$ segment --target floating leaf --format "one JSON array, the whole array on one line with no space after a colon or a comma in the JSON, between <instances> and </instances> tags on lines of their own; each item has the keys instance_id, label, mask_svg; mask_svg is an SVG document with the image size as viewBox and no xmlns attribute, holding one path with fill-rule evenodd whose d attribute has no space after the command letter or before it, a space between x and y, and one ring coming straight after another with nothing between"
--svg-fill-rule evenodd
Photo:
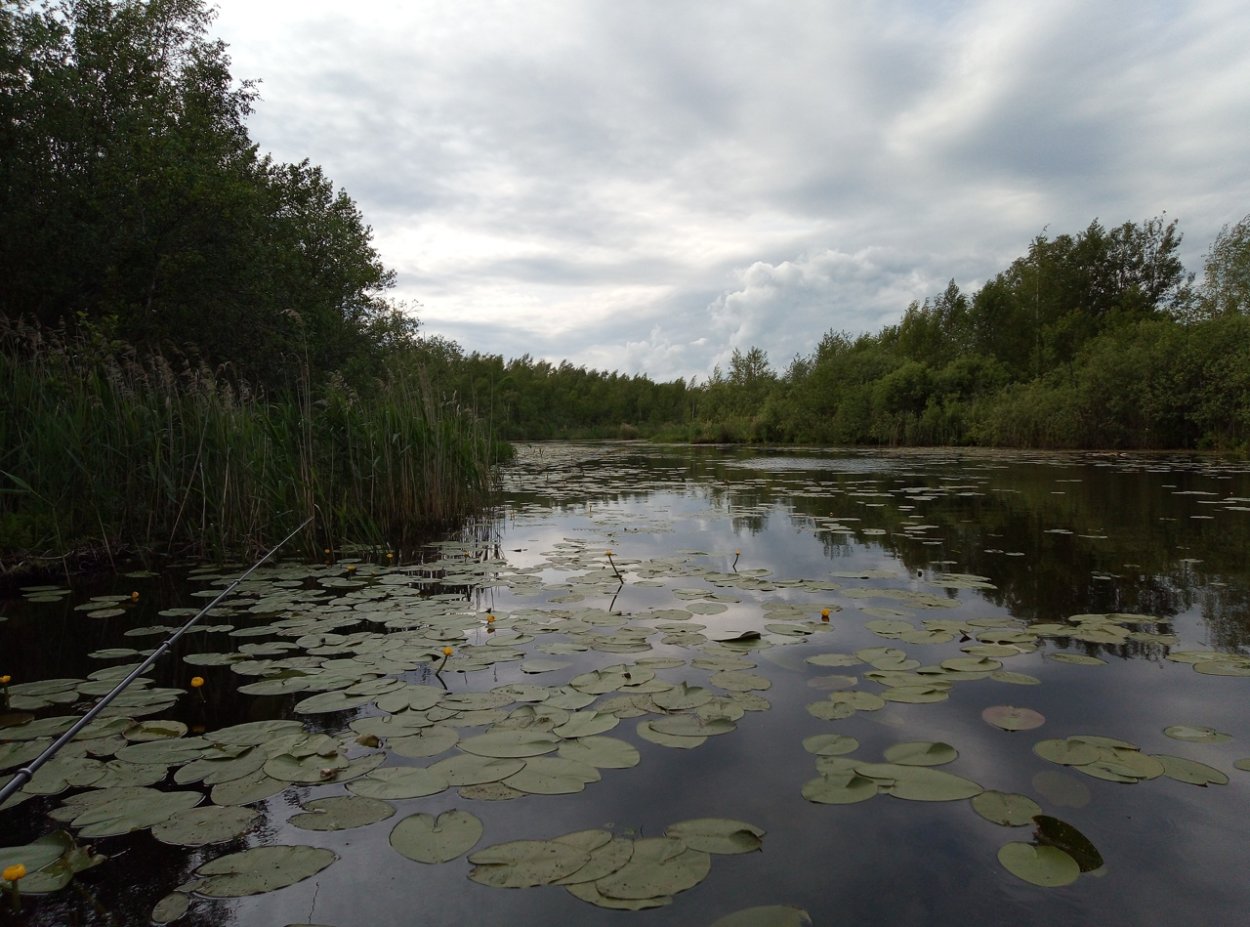
<instances>
[{"instance_id":1,"label":"floating leaf","mask_svg":"<svg viewBox=\"0 0 1250 927\"><path fill-rule=\"evenodd\" d=\"M568 886L593 882L619 871L632 857L634 850L634 840L620 837L612 837L606 830L595 832L584 832L553 838L558 842L566 842L585 850L591 855L586 865L570 875L558 880L556 884ZM601 843L591 841L589 846L580 835L586 833L597 833L606 836L607 840Z\"/></svg>"},{"instance_id":2,"label":"floating leaf","mask_svg":"<svg viewBox=\"0 0 1250 927\"><path fill-rule=\"evenodd\" d=\"M601 774L592 766L573 760L556 757L536 757L527 760L523 769L502 781L514 789L533 794L569 794L582 791L586 784L600 780Z\"/></svg>"},{"instance_id":3,"label":"floating leaf","mask_svg":"<svg viewBox=\"0 0 1250 927\"><path fill-rule=\"evenodd\" d=\"M449 787L447 779L427 769L419 767L385 767L371 772L347 784L347 790L362 797L380 799L401 799L422 797L443 791Z\"/></svg>"},{"instance_id":4,"label":"floating leaf","mask_svg":"<svg viewBox=\"0 0 1250 927\"><path fill-rule=\"evenodd\" d=\"M982 712L983 719L988 723L1001 729L1009 731L1018 731L1034 729L1041 726L1045 723L1045 717L1039 712L1028 708L1000 705L985 708Z\"/></svg>"},{"instance_id":5,"label":"floating leaf","mask_svg":"<svg viewBox=\"0 0 1250 927\"><path fill-rule=\"evenodd\" d=\"M469 856L468 861L474 865L468 877L481 884L502 888L521 888L549 884L572 874L588 862L591 856L582 849L554 841L519 840L488 847Z\"/></svg>"},{"instance_id":6,"label":"floating leaf","mask_svg":"<svg viewBox=\"0 0 1250 927\"><path fill-rule=\"evenodd\" d=\"M666 828L664 835L680 839L690 848L713 854L730 855L752 852L762 849L763 830L745 822L730 819L702 818L675 823Z\"/></svg>"},{"instance_id":7,"label":"floating leaf","mask_svg":"<svg viewBox=\"0 0 1250 927\"><path fill-rule=\"evenodd\" d=\"M198 792L183 791L165 792L153 789L139 788L97 804L85 811L73 820L73 825L82 837L98 837L118 835L148 828L165 821L176 813L197 806L203 799Z\"/></svg>"},{"instance_id":8,"label":"floating leaf","mask_svg":"<svg viewBox=\"0 0 1250 927\"><path fill-rule=\"evenodd\" d=\"M373 824L391 817L394 813L394 808L386 802L377 799L348 795L316 799L303 804L304 812L293 815L287 823L300 829L316 831L336 831Z\"/></svg>"},{"instance_id":9,"label":"floating leaf","mask_svg":"<svg viewBox=\"0 0 1250 927\"><path fill-rule=\"evenodd\" d=\"M859 741L850 736L838 734L821 734L807 737L802 742L804 749L808 752L820 756L838 756L850 753L859 748Z\"/></svg>"},{"instance_id":10,"label":"floating leaf","mask_svg":"<svg viewBox=\"0 0 1250 927\"><path fill-rule=\"evenodd\" d=\"M448 862L469 851L482 836L483 826L480 820L469 812L460 810L450 810L436 817L425 813L414 814L400 821L390 833L390 844L401 854L418 862L433 864Z\"/></svg>"},{"instance_id":11,"label":"floating leaf","mask_svg":"<svg viewBox=\"0 0 1250 927\"><path fill-rule=\"evenodd\" d=\"M980 793L982 788L972 781L945 771L921 766L913 766L891 763L860 763L853 768L857 774L877 781L880 787L894 797L918 801L949 801L970 798Z\"/></svg>"},{"instance_id":12,"label":"floating leaf","mask_svg":"<svg viewBox=\"0 0 1250 927\"><path fill-rule=\"evenodd\" d=\"M525 730L497 730L464 740L459 744L461 750L483 756L500 757L531 757L553 752L559 747L561 740L559 736L548 732Z\"/></svg>"},{"instance_id":13,"label":"floating leaf","mask_svg":"<svg viewBox=\"0 0 1250 927\"><path fill-rule=\"evenodd\" d=\"M179 812L152 827L152 835L162 842L176 846L197 847L223 842L240 836L247 832L260 817L259 813L250 809L235 807L205 806Z\"/></svg>"},{"instance_id":14,"label":"floating leaf","mask_svg":"<svg viewBox=\"0 0 1250 927\"><path fill-rule=\"evenodd\" d=\"M788 905L771 905L747 908L722 917L713 922L711 927L811 927L813 922L808 912L804 909Z\"/></svg>"},{"instance_id":15,"label":"floating leaf","mask_svg":"<svg viewBox=\"0 0 1250 927\"><path fill-rule=\"evenodd\" d=\"M624 769L638 765L641 758L637 748L625 741L610 737L595 736L562 743L557 754L564 758L581 762L599 768Z\"/></svg>"},{"instance_id":16,"label":"floating leaf","mask_svg":"<svg viewBox=\"0 0 1250 927\"><path fill-rule=\"evenodd\" d=\"M1050 846L1038 846L1014 841L1002 847L998 853L999 862L1012 874L1029 883L1044 887L1059 887L1076 881L1081 871L1076 861L1067 853L1060 849Z\"/></svg>"},{"instance_id":17,"label":"floating leaf","mask_svg":"<svg viewBox=\"0 0 1250 927\"><path fill-rule=\"evenodd\" d=\"M1211 784L1226 785L1229 781L1227 775L1215 768L1199 762L1185 758L1164 754L1153 755L1164 766L1164 775L1173 780L1195 785L1204 786Z\"/></svg>"},{"instance_id":18,"label":"floating leaf","mask_svg":"<svg viewBox=\"0 0 1250 927\"><path fill-rule=\"evenodd\" d=\"M951 762L958 757L958 751L950 745L942 742L928 742L922 741L896 744L886 749L884 755L887 761L897 764L919 766L936 766Z\"/></svg>"},{"instance_id":19,"label":"floating leaf","mask_svg":"<svg viewBox=\"0 0 1250 927\"><path fill-rule=\"evenodd\" d=\"M337 859L337 855L329 849L306 846L262 846L217 858L199 867L195 872L199 879L194 888L197 893L213 897L240 897L268 892L294 884L322 871Z\"/></svg>"},{"instance_id":20,"label":"floating leaf","mask_svg":"<svg viewBox=\"0 0 1250 927\"><path fill-rule=\"evenodd\" d=\"M802 794L808 801L825 804L849 804L861 802L873 798L879 791L878 783L874 780L859 775L852 770L832 772L808 781L803 787Z\"/></svg>"},{"instance_id":21,"label":"floating leaf","mask_svg":"<svg viewBox=\"0 0 1250 927\"><path fill-rule=\"evenodd\" d=\"M710 856L704 852L688 848L683 841L669 837L636 839L632 858L620 870L593 883L598 892L607 897L624 900L639 900L672 895L692 887L705 879L710 869Z\"/></svg>"},{"instance_id":22,"label":"floating leaf","mask_svg":"<svg viewBox=\"0 0 1250 927\"><path fill-rule=\"evenodd\" d=\"M1035 815L1041 815L1042 808L1032 799L1024 795L991 790L987 790L971 798L971 804L975 812L990 822L1006 826L1024 826L1031 823Z\"/></svg>"},{"instance_id":23,"label":"floating leaf","mask_svg":"<svg viewBox=\"0 0 1250 927\"><path fill-rule=\"evenodd\" d=\"M1170 738L1188 742L1212 743L1225 742L1232 739L1230 735L1210 727L1179 725L1173 725L1164 729L1163 733Z\"/></svg>"},{"instance_id":24,"label":"floating leaf","mask_svg":"<svg viewBox=\"0 0 1250 927\"><path fill-rule=\"evenodd\" d=\"M475 785L500 781L522 770L526 765L526 760L521 758L504 758L480 756L469 754L461 754L441 761L428 767L429 771L444 778L453 786Z\"/></svg>"},{"instance_id":25,"label":"floating leaf","mask_svg":"<svg viewBox=\"0 0 1250 927\"><path fill-rule=\"evenodd\" d=\"M154 923L162 925L172 923L178 920L186 914L190 903L190 898L187 893L175 891L162 898L153 908L150 914L150 918Z\"/></svg>"}]
</instances>

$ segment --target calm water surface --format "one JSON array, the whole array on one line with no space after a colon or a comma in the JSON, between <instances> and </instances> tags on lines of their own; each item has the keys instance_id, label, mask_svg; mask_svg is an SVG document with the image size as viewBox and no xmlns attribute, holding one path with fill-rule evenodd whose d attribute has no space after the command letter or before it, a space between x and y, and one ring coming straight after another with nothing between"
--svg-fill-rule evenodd
<instances>
[{"instance_id":1,"label":"calm water surface","mask_svg":"<svg viewBox=\"0 0 1250 927\"><path fill-rule=\"evenodd\" d=\"M111 857L56 894L26 899L20 916L4 908L0 924L138 924L204 861L254 845L305 844L333 849L339 858L317 876L267 894L219 901L194 895L179 925L391 925L463 923L701 925L754 905L788 904L806 909L815 924L1241 924L1250 901L1246 816L1250 775L1232 764L1250 755L1250 676L1195 672L1198 651L1246 655L1250 632L1250 467L1223 459L993 453L794 451L543 445L525 448L507 474L497 518L450 546L386 559L375 553L310 567L282 564L203 622L232 629L192 634L151 675L154 685L186 689L192 674L207 678L204 700L189 692L158 715L208 732L243 721L297 716L311 729L342 737L353 757L378 751L356 744L348 722L381 712L372 704L326 713L294 713L305 693L248 696L236 689L278 672L271 666L206 665L201 655L240 653L263 662L317 645L281 629L282 618L336 616L335 633L415 634L419 601L434 596L453 614L455 661L485 648L518 656L458 673L454 661L441 676L452 693L485 692L513 683L560 688L591 669L627 664L660 680L750 697L736 728L687 750L654 743L637 732L656 712L624 717L607 735L636 746L641 762L629 769L605 768L582 792L487 801L448 791L394 802L395 816L379 824L332 833L297 830L287 820L309 799L346 794L344 784L295 785L257 805L263 820L239 839L195 850L165 846L145 831L86 842ZM404 859L387 842L394 824L416 811L437 814L455 807L473 812L485 826L477 848L601 827L625 837L654 837L677 821L714 816L744 821L765 831L760 852L712 856L708 877L661 908L630 913L600 909L554 886L504 890L471 882L466 858L431 866ZM875 763L898 742L943 741L959 755L941 768L985 788L1026 795L1091 840L1104 862L1063 888L1034 887L1006 870L996 856L1005 843L1033 840L1033 827L1003 827L979 817L967 800L907 801L883 793L855 805L807 801L803 787L820 775L803 739L836 732L859 741L850 759ZM6 601L0 614L0 671L19 681L80 678L136 659L109 649L150 647L163 638L124 632L186 620L160 610L198 606L233 573L180 568L157 575L110 576L55 602ZM1097 734L1213 767L1229 781L1202 786L1165 776L1133 782L1110 781L1041 758L1037 741ZM950 682L949 698L928 704L893 701L833 721L808 710L841 691L887 692L872 672L917 669ZM19 845L61 826L47 817L73 789L0 811L0 846ZM1025 633L978 672L939 668L997 633ZM729 645L768 689L722 689L711 677ZM984 708L1028 707L1045 717L1037 729L1007 732L982 720ZM129 595L141 594L112 617L90 617L92 595ZM390 672L412 683L438 685L427 659ZM1180 740L1164 731L1174 725L1218 731L1228 737ZM40 718L86 709L84 698L32 711ZM457 751L430 758L386 757L386 766L429 765ZM854 665L830 668L808 657L849 654ZM759 640L716 644L739 632L759 632ZM1073 616L1116 615L1082 629ZM620 707L618 690L588 706Z\"/></svg>"}]
</instances>

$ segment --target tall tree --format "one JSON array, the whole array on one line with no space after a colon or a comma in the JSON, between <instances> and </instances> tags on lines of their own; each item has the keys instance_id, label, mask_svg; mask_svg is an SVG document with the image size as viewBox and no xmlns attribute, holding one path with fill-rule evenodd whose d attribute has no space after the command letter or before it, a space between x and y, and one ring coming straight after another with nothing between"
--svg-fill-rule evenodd
<instances>
[{"instance_id":1,"label":"tall tree","mask_svg":"<svg viewBox=\"0 0 1250 927\"><path fill-rule=\"evenodd\" d=\"M0 213L5 216L5 235L0 238L0 312L57 324L85 317L138 344L173 344L194 349L215 363L230 363L247 376L281 386L310 363L320 371L344 368L411 334L411 326L379 298L391 280L371 243L371 232L350 200L310 164L281 165L259 156L244 127L257 96L253 84L233 80L225 45L208 34L215 13L200 0L50 0L5 5L0 22Z\"/></svg>"},{"instance_id":2,"label":"tall tree","mask_svg":"<svg viewBox=\"0 0 1250 927\"><path fill-rule=\"evenodd\" d=\"M1211 246L1204 259L1204 275L1195 300L1196 312L1199 317L1210 318L1231 313L1250 314L1250 214L1233 225L1225 225Z\"/></svg>"}]
</instances>

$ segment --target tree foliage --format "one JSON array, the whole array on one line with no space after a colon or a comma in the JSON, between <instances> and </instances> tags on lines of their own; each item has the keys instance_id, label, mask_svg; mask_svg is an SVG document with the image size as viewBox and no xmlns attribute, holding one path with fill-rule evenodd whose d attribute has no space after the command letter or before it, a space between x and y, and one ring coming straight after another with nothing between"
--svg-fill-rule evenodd
<instances>
[{"instance_id":1,"label":"tree foliage","mask_svg":"<svg viewBox=\"0 0 1250 927\"><path fill-rule=\"evenodd\" d=\"M371 232L351 199L310 163L280 164L259 155L244 126L257 97L254 85L232 79L225 44L208 35L214 13L200 0L55 0L41 4L8 4L0 15L0 204L7 230L0 243L0 312L54 326L87 319L135 345L171 345L229 365L251 379L280 387L308 365L322 372L375 366L388 344L411 335L412 326L380 297L393 280L371 244Z\"/></svg>"}]
</instances>

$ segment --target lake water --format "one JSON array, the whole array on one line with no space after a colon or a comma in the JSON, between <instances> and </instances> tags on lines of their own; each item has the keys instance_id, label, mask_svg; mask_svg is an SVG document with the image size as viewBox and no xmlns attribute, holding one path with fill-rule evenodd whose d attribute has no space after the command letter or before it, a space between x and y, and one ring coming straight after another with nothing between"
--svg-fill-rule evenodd
<instances>
[{"instance_id":1,"label":"lake water","mask_svg":"<svg viewBox=\"0 0 1250 927\"><path fill-rule=\"evenodd\" d=\"M419 552L333 552L333 563L265 566L200 623L113 714L124 719L73 747L23 802L0 813L0 846L19 846L63 827L110 858L0 921L36 924L142 924L162 898L185 925L394 925L459 923L705 925L752 906L794 906L821 924L1239 924L1250 902L1245 815L1250 767L1250 466L1221 458L930 451L817 451L553 444L524 447L505 474L499 509L456 538ZM0 608L0 674L12 674L10 715L0 733L0 783L57 729L43 718L80 714L107 683L244 569L181 567L103 577L84 590L30 590ZM129 818L63 803L107 785L195 794L185 801L259 812L215 844L185 848L168 822L117 835ZM242 898L231 881L188 884L198 866L221 856L248 870L274 861L234 853L281 844L322 848L310 878ZM349 796L385 801L391 817L347 830L305 830L294 816L315 799ZM482 833L441 820L449 862L415 862L390 845L421 819L456 810L476 818ZM135 745L167 733L161 719L187 725L184 754ZM254 737L255 721L295 720ZM543 858L536 868L501 859Z\"/></svg>"}]
</instances>

